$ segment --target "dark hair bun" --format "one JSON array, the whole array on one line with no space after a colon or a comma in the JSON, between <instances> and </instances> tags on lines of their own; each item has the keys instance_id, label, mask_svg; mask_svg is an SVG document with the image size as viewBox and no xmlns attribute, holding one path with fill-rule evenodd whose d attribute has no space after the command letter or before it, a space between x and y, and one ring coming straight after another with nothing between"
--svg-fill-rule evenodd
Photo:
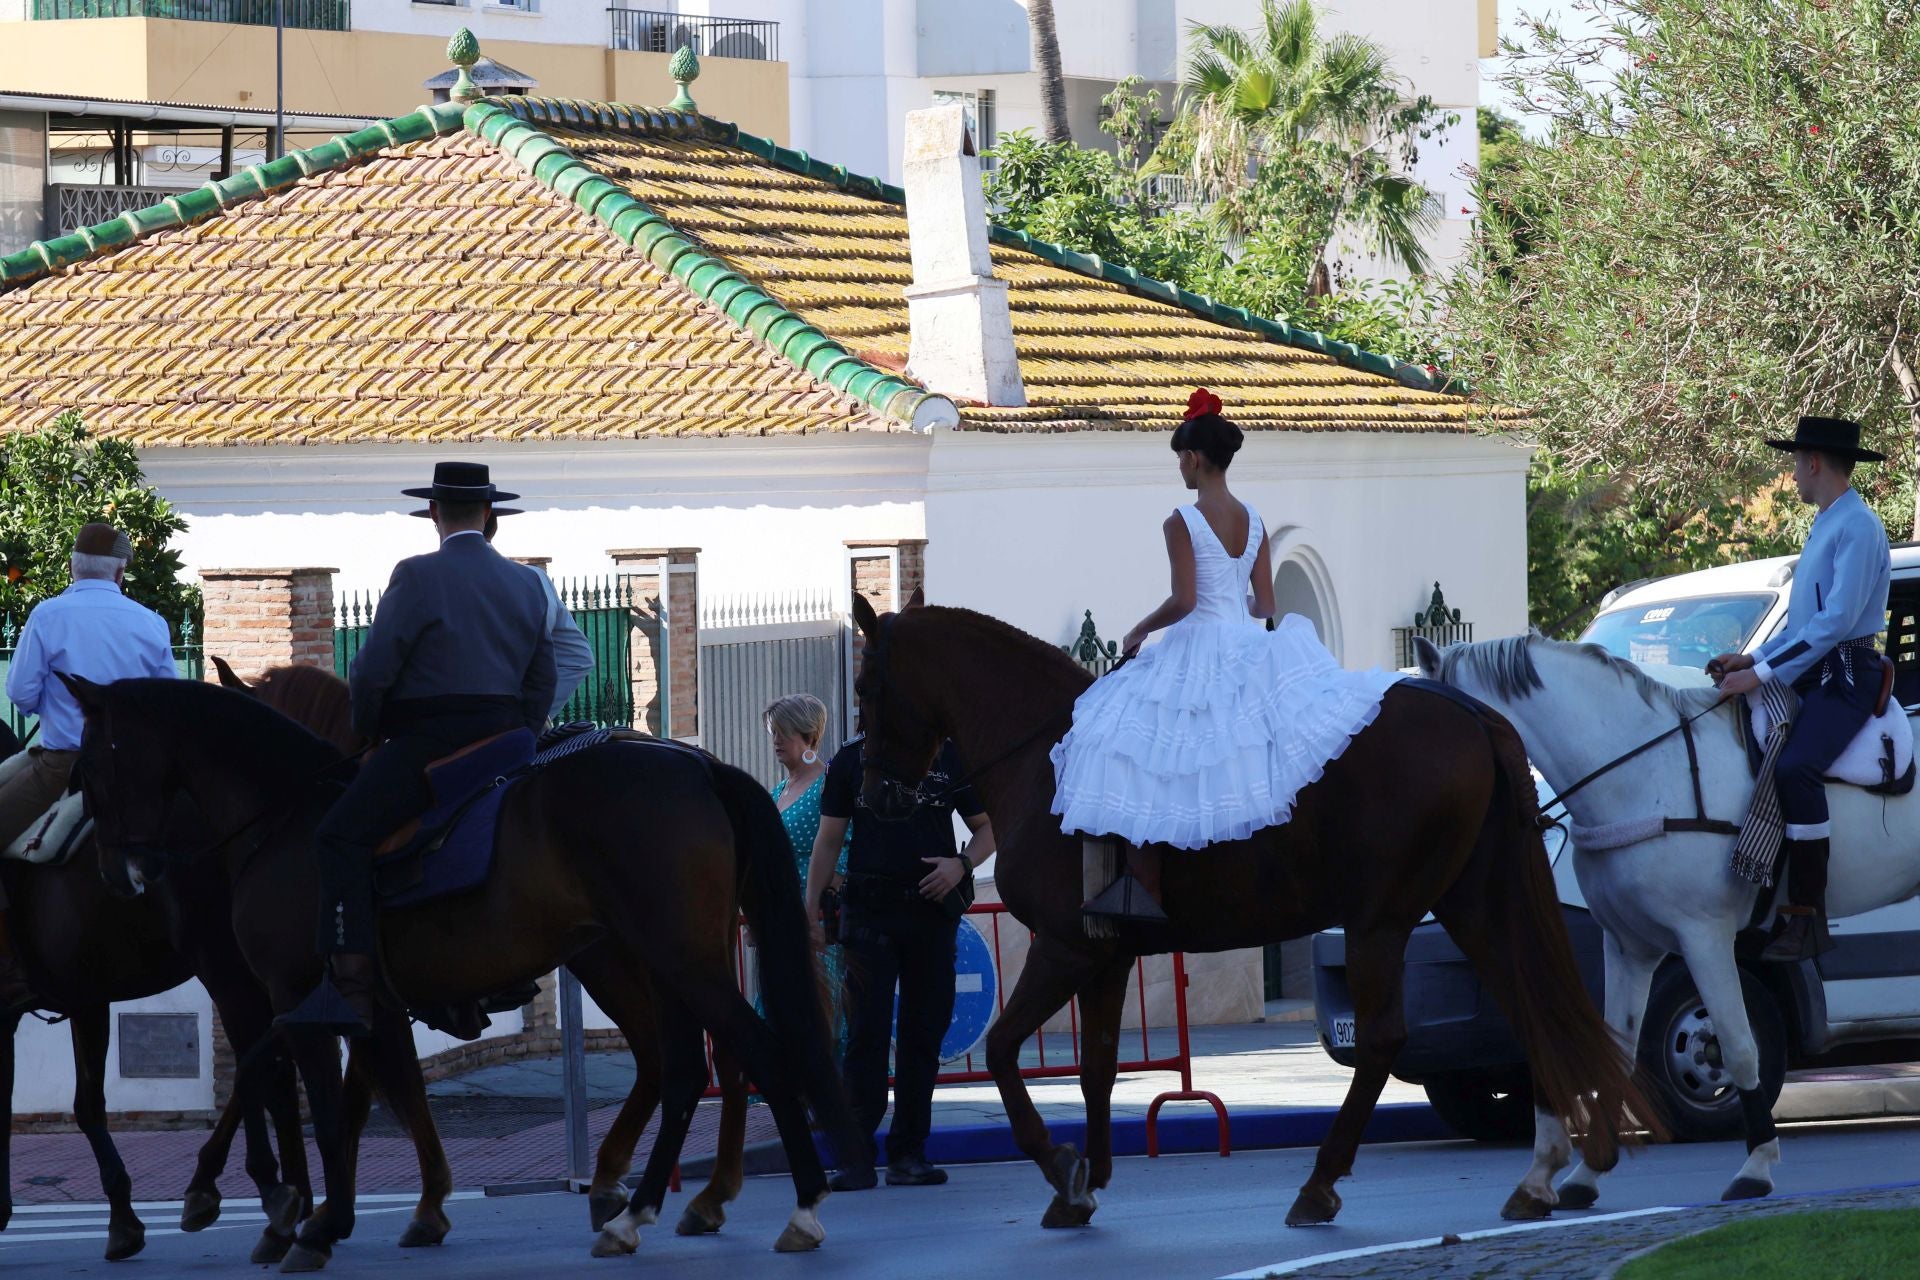
<instances>
[{"instance_id":1,"label":"dark hair bun","mask_svg":"<svg viewBox=\"0 0 1920 1280\"><path fill-rule=\"evenodd\" d=\"M1200 413L1183 421L1173 434L1171 446L1175 452L1192 450L1198 452L1217 468L1225 472L1243 442L1243 431L1219 413Z\"/></svg>"}]
</instances>

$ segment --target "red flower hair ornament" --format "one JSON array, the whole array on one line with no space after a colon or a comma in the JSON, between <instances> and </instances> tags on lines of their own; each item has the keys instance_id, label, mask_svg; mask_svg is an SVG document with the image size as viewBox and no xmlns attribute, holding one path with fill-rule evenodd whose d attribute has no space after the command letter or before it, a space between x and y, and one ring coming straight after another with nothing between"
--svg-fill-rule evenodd
<instances>
[{"instance_id":1,"label":"red flower hair ornament","mask_svg":"<svg viewBox=\"0 0 1920 1280\"><path fill-rule=\"evenodd\" d=\"M1222 401L1217 395L1204 388L1195 388L1190 397L1182 420L1191 420L1197 417L1209 414L1219 415L1222 409Z\"/></svg>"}]
</instances>

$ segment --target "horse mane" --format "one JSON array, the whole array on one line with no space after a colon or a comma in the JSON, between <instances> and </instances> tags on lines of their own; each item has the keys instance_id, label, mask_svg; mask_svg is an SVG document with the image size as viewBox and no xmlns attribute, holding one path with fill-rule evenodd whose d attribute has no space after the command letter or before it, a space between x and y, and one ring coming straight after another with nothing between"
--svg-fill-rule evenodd
<instances>
[{"instance_id":1,"label":"horse mane","mask_svg":"<svg viewBox=\"0 0 1920 1280\"><path fill-rule=\"evenodd\" d=\"M1670 709L1682 716L1696 715L1714 704L1720 696L1712 687L1690 688L1670 685L1655 678L1638 665L1619 657L1597 644L1556 641L1534 632L1494 640L1454 645L1441 652L1440 682L1451 684L1461 668L1492 689L1497 696L1508 701L1522 701L1545 686L1533 658L1534 646L1545 646L1600 663L1632 688L1650 707Z\"/></svg>"},{"instance_id":2,"label":"horse mane","mask_svg":"<svg viewBox=\"0 0 1920 1280\"><path fill-rule=\"evenodd\" d=\"M105 686L111 704L127 707L158 720L175 732L189 725L195 733L203 732L220 741L272 753L271 758L259 752L244 757L278 768L287 765L318 768L342 755L338 748L290 717L247 694L192 679L132 679Z\"/></svg>"},{"instance_id":3,"label":"horse mane","mask_svg":"<svg viewBox=\"0 0 1920 1280\"><path fill-rule=\"evenodd\" d=\"M899 615L910 620L917 612L933 620L948 621L962 627L984 632L991 639L1007 646L1013 653L1015 666L1001 669L1003 675L1031 673L1036 679L1067 678L1078 689L1092 682L1090 674L1061 649L993 616L959 606L925 606Z\"/></svg>"},{"instance_id":4,"label":"horse mane","mask_svg":"<svg viewBox=\"0 0 1920 1280\"><path fill-rule=\"evenodd\" d=\"M266 669L252 684L252 694L263 704L280 712L329 742L344 754L356 754L367 745L366 739L353 731L351 724L351 698L347 684L331 672L313 665L291 664Z\"/></svg>"}]
</instances>

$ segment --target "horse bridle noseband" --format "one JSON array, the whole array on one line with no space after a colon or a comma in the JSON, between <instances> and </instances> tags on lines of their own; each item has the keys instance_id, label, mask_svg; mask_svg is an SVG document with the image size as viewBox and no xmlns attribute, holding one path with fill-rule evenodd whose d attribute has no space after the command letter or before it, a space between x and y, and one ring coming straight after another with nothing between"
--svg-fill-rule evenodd
<instances>
[{"instance_id":1,"label":"horse bridle noseband","mask_svg":"<svg viewBox=\"0 0 1920 1280\"><path fill-rule=\"evenodd\" d=\"M1706 817L1697 746L1692 725L1726 705L1738 695L1728 693L1693 715L1684 717L1674 726L1599 766L1536 808L1536 825L1543 831L1561 825L1569 815L1565 807L1565 801L1588 785L1678 734L1682 737L1686 746L1695 810L1694 818L1663 818L1662 827L1665 832L1699 832L1736 836L1740 830L1739 824ZM1558 804L1564 810L1559 817L1551 817L1548 811Z\"/></svg>"}]
</instances>

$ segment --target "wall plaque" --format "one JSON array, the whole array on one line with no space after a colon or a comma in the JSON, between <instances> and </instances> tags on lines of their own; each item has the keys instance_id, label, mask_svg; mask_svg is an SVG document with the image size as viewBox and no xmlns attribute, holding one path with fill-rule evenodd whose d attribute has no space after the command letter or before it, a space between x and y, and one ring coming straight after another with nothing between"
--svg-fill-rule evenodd
<instances>
[{"instance_id":1,"label":"wall plaque","mask_svg":"<svg viewBox=\"0 0 1920 1280\"><path fill-rule=\"evenodd\" d=\"M199 1017L192 1013L121 1013L118 1017L119 1075L124 1079L173 1078L197 1078L200 1074Z\"/></svg>"}]
</instances>

